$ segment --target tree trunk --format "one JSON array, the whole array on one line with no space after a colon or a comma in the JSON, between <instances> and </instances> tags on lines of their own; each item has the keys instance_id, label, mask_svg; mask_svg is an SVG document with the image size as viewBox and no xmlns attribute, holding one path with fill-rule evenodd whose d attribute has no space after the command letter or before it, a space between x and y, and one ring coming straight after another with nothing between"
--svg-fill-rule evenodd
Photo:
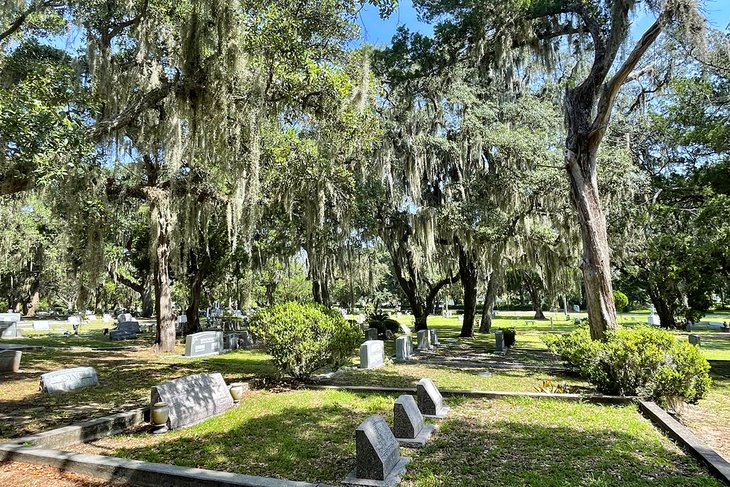
<instances>
[{"instance_id":1,"label":"tree trunk","mask_svg":"<svg viewBox=\"0 0 730 487\"><path fill-rule=\"evenodd\" d=\"M155 268L156 316L157 331L155 347L158 352L173 352L175 347L175 322L172 309L171 286L169 271L170 243L172 227L172 219L169 208L169 195L165 192L158 189L152 201L154 223L157 235L156 241Z\"/></svg>"},{"instance_id":2,"label":"tree trunk","mask_svg":"<svg viewBox=\"0 0 730 487\"><path fill-rule=\"evenodd\" d=\"M488 281L485 296L479 332L484 333L491 333L492 323L492 318L497 292L500 282L499 276L494 271Z\"/></svg>"},{"instance_id":3,"label":"tree trunk","mask_svg":"<svg viewBox=\"0 0 730 487\"><path fill-rule=\"evenodd\" d=\"M274 305L274 300L275 292L277 287L277 283L272 281L267 283L265 287L267 304L270 307Z\"/></svg>"},{"instance_id":4,"label":"tree trunk","mask_svg":"<svg viewBox=\"0 0 730 487\"><path fill-rule=\"evenodd\" d=\"M672 299L667 299L662 293L661 289L659 287L650 284L647 290L650 298L656 310L656 312L660 320L660 326L663 328L673 329L677 327L675 316L675 308L672 303Z\"/></svg>"},{"instance_id":5,"label":"tree trunk","mask_svg":"<svg viewBox=\"0 0 730 487\"><path fill-rule=\"evenodd\" d=\"M140 297L142 304L142 317L149 318L153 316L154 310L154 289L153 276L148 274L143 283L143 288L140 293Z\"/></svg>"},{"instance_id":6,"label":"tree trunk","mask_svg":"<svg viewBox=\"0 0 730 487\"><path fill-rule=\"evenodd\" d=\"M462 285L464 296L464 309L463 322L459 337L472 337L474 333L474 324L476 312L476 302L478 274L475 262L471 255L457 242L459 254L459 277Z\"/></svg>"},{"instance_id":7,"label":"tree trunk","mask_svg":"<svg viewBox=\"0 0 730 487\"><path fill-rule=\"evenodd\" d=\"M596 176L596 152L599 144L589 144L587 135L579 139L577 128L569 131L566 155L566 164L571 184L571 196L577 211L583 246L582 270L584 279L586 301L591 337L595 340L604 340L607 331L617 328L617 319L611 280L610 258L605 217L601 207Z\"/></svg>"},{"instance_id":8,"label":"tree trunk","mask_svg":"<svg viewBox=\"0 0 730 487\"><path fill-rule=\"evenodd\" d=\"M546 319L542 308L542 299L540 292L541 284L536 282L529 272L524 272L524 281L528 291L533 308L535 312L534 319L537 320L542 320Z\"/></svg>"}]
</instances>

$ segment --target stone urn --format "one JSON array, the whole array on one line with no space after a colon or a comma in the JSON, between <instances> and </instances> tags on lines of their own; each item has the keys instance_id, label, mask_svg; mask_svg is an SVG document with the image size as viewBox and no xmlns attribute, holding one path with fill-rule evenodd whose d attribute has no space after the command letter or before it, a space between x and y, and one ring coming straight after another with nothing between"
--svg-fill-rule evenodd
<instances>
[{"instance_id":1,"label":"stone urn","mask_svg":"<svg viewBox=\"0 0 730 487\"><path fill-rule=\"evenodd\" d=\"M229 386L229 391L233 399L235 404L239 403L245 391L244 384L239 382L233 383Z\"/></svg>"},{"instance_id":2,"label":"stone urn","mask_svg":"<svg viewBox=\"0 0 730 487\"><path fill-rule=\"evenodd\" d=\"M157 402L152 406L151 411L151 421L154 427L153 433L158 434L163 433L167 431L167 423L169 416L169 407L166 403L162 402Z\"/></svg>"}]
</instances>

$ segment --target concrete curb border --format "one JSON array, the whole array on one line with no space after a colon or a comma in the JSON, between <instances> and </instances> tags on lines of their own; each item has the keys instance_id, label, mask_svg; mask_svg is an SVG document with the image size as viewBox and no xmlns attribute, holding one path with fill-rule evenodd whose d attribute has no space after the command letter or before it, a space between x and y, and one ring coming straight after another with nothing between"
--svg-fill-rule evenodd
<instances>
[{"instance_id":1,"label":"concrete curb border","mask_svg":"<svg viewBox=\"0 0 730 487\"><path fill-rule=\"evenodd\" d=\"M64 452L55 450L6 444L0 445L0 461L13 461L51 466L66 471L87 475L105 480L120 480L136 486L145 487L174 486L181 487L330 487L325 484L316 484L224 472L204 469L192 468L111 457Z\"/></svg>"},{"instance_id":2,"label":"concrete curb border","mask_svg":"<svg viewBox=\"0 0 730 487\"><path fill-rule=\"evenodd\" d=\"M706 466L712 475L730 485L730 463L726 460L713 449L704 443L687 428L673 418L654 402L639 400L638 403L640 412L668 435L679 443L684 449L688 451L697 459Z\"/></svg>"},{"instance_id":3,"label":"concrete curb border","mask_svg":"<svg viewBox=\"0 0 730 487\"><path fill-rule=\"evenodd\" d=\"M598 404L612 404L627 405L635 402L637 398L630 396L591 395L527 392L461 390L440 389L441 394L445 396L461 396L494 399L521 397L536 399L550 399L570 401L585 401ZM337 390L353 392L396 394L416 394L416 388L410 388L367 386L312 385L307 385L305 389L322 390Z\"/></svg>"}]
</instances>

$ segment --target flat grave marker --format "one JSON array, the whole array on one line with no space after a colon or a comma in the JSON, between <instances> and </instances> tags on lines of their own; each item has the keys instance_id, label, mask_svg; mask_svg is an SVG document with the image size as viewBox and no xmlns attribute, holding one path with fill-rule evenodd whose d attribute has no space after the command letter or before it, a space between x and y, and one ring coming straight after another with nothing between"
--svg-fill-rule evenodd
<instances>
[{"instance_id":1,"label":"flat grave marker","mask_svg":"<svg viewBox=\"0 0 730 487\"><path fill-rule=\"evenodd\" d=\"M187 376L172 380L151 388L151 405L162 401L169 407L169 416L167 422L167 426L171 431L196 424L208 418L222 413L234 406L234 402L228 387L220 373L200 374Z\"/></svg>"},{"instance_id":2,"label":"flat grave marker","mask_svg":"<svg viewBox=\"0 0 730 487\"><path fill-rule=\"evenodd\" d=\"M76 367L64 369L43 374L40 377L40 389L44 392L50 393L65 392L99 385L97 373L93 367Z\"/></svg>"}]
</instances>

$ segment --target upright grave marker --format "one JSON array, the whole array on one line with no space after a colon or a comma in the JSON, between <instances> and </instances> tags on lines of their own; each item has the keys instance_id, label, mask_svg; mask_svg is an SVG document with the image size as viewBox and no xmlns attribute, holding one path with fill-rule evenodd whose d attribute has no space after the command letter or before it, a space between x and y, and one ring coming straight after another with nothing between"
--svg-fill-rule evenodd
<instances>
[{"instance_id":1,"label":"upright grave marker","mask_svg":"<svg viewBox=\"0 0 730 487\"><path fill-rule=\"evenodd\" d=\"M425 424L423 416L419 409L413 396L403 394L394 402L394 425L393 429L394 435L401 446L416 448L423 447L436 429L435 425Z\"/></svg>"},{"instance_id":2,"label":"upright grave marker","mask_svg":"<svg viewBox=\"0 0 730 487\"><path fill-rule=\"evenodd\" d=\"M430 339L430 343L435 346L441 345L440 344L437 335L437 330L435 329L429 329Z\"/></svg>"},{"instance_id":3,"label":"upright grave marker","mask_svg":"<svg viewBox=\"0 0 730 487\"><path fill-rule=\"evenodd\" d=\"M208 331L189 335L186 337L185 356L194 357L213 355L219 355L223 350L223 333L220 331Z\"/></svg>"},{"instance_id":4,"label":"upright grave marker","mask_svg":"<svg viewBox=\"0 0 730 487\"><path fill-rule=\"evenodd\" d=\"M695 334L689 334L688 337L689 343L698 347L700 346L701 342L700 336Z\"/></svg>"},{"instance_id":5,"label":"upright grave marker","mask_svg":"<svg viewBox=\"0 0 730 487\"><path fill-rule=\"evenodd\" d=\"M406 464L411 461L411 457L401 457L398 442L382 416L371 416L358 426L355 433L356 453L356 467L343 481L343 485L358 486L393 487L399 483L401 475L406 472Z\"/></svg>"},{"instance_id":6,"label":"upright grave marker","mask_svg":"<svg viewBox=\"0 0 730 487\"><path fill-rule=\"evenodd\" d=\"M433 382L430 378L422 378L417 385L417 402L419 409L424 416L440 419L444 418L447 414L450 408L443 404L443 398Z\"/></svg>"},{"instance_id":7,"label":"upright grave marker","mask_svg":"<svg viewBox=\"0 0 730 487\"><path fill-rule=\"evenodd\" d=\"M380 340L369 340L360 345L360 368L365 369L370 369L379 367L384 364L384 342Z\"/></svg>"},{"instance_id":8,"label":"upright grave marker","mask_svg":"<svg viewBox=\"0 0 730 487\"><path fill-rule=\"evenodd\" d=\"M401 361L408 361L413 353L412 338L408 335L403 335L396 338L395 342L396 346L396 360Z\"/></svg>"},{"instance_id":9,"label":"upright grave marker","mask_svg":"<svg viewBox=\"0 0 730 487\"><path fill-rule=\"evenodd\" d=\"M505 349L504 344L504 334L502 330L498 330L496 331L495 332L495 351L498 353L503 353Z\"/></svg>"},{"instance_id":10,"label":"upright grave marker","mask_svg":"<svg viewBox=\"0 0 730 487\"><path fill-rule=\"evenodd\" d=\"M419 330L417 333L417 349L420 351L429 350L431 349L430 336L429 330Z\"/></svg>"},{"instance_id":11,"label":"upright grave marker","mask_svg":"<svg viewBox=\"0 0 730 487\"><path fill-rule=\"evenodd\" d=\"M377 340L378 338L378 330L375 328L367 328L364 333L366 341L371 340Z\"/></svg>"},{"instance_id":12,"label":"upright grave marker","mask_svg":"<svg viewBox=\"0 0 730 487\"><path fill-rule=\"evenodd\" d=\"M20 350L0 350L0 372L11 372L15 373L19 372L22 353Z\"/></svg>"}]
</instances>

